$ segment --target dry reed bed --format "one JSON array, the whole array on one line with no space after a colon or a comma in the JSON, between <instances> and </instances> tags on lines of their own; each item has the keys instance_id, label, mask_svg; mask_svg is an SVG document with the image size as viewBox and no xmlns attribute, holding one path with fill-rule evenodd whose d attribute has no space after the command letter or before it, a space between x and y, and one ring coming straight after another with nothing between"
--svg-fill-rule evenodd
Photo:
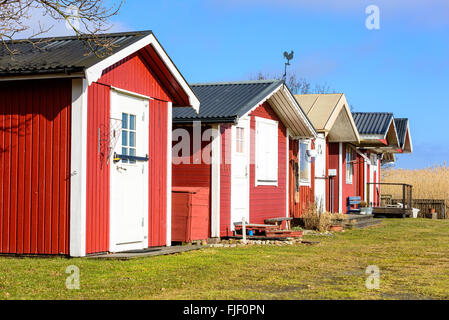
<instances>
[{"instance_id":1,"label":"dry reed bed","mask_svg":"<svg viewBox=\"0 0 449 320\"><path fill-rule=\"evenodd\" d=\"M413 185L413 198L419 199L446 200L446 207L449 208L449 166L446 164L433 166L425 169L418 169L412 170L391 168L382 171L382 176L383 182L404 183ZM395 198L402 198L402 189L398 187L386 186L382 186L382 194L391 194Z\"/></svg>"}]
</instances>

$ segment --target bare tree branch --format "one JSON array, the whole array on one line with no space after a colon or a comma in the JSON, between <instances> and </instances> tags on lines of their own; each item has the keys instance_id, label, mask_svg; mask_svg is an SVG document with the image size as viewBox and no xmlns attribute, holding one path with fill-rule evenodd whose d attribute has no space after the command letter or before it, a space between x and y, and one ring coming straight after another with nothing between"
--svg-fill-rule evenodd
<instances>
[{"instance_id":1,"label":"bare tree branch","mask_svg":"<svg viewBox=\"0 0 449 320\"><path fill-rule=\"evenodd\" d=\"M302 77L299 77L294 73L288 76L286 80L287 85L293 94L313 94L311 93L317 94L336 93L336 91L330 87L327 83L316 83L312 90L312 84L306 79ZM282 76L278 75L272 75L265 73L260 72L255 76L249 77L254 80L277 79L282 79Z\"/></svg>"},{"instance_id":2,"label":"bare tree branch","mask_svg":"<svg viewBox=\"0 0 449 320\"><path fill-rule=\"evenodd\" d=\"M48 16L55 22L64 22L69 30L74 32L78 39L83 40L88 50L94 53L99 57L103 57L110 54L115 46L111 41L100 35L111 28L110 19L118 13L123 4L124 0L116 0L119 2L107 7L104 0L0 0L0 45L13 57L20 52L15 48L14 44L22 42L27 42L32 44L36 48L41 49L40 44L47 40L35 38L43 36L51 30L54 25L45 27L40 24L38 30L31 30L30 22L32 14L40 13L43 17ZM32 35L25 39L17 40L16 37L26 31L31 31Z\"/></svg>"}]
</instances>

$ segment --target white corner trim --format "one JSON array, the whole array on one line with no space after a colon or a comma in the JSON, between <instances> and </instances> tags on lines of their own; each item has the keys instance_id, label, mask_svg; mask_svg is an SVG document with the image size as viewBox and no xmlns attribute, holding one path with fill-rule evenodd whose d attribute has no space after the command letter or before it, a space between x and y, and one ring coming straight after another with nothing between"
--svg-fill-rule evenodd
<instances>
[{"instance_id":1,"label":"white corner trim","mask_svg":"<svg viewBox=\"0 0 449 320\"><path fill-rule=\"evenodd\" d=\"M166 222L167 226L166 235L166 246L171 246L172 236L172 231L171 233L172 227L172 103L168 101L167 106L167 183L166 181L167 187L167 194L166 199L167 197L166 212Z\"/></svg>"},{"instance_id":2,"label":"white corner trim","mask_svg":"<svg viewBox=\"0 0 449 320\"><path fill-rule=\"evenodd\" d=\"M147 46L150 45L154 48L162 60L181 87L187 94L189 98L189 102L196 112L199 112L200 102L186 81L171 60L153 34L151 34L134 43L120 50L116 53L85 70L85 76L89 85L94 82L98 81L101 77L104 70L127 57Z\"/></svg>"},{"instance_id":3,"label":"white corner trim","mask_svg":"<svg viewBox=\"0 0 449 320\"><path fill-rule=\"evenodd\" d=\"M287 140L286 149L286 216L288 219L289 215L289 182L290 184L289 177L289 153L289 141L290 135L288 127L286 130L286 142Z\"/></svg>"},{"instance_id":4,"label":"white corner trim","mask_svg":"<svg viewBox=\"0 0 449 320\"><path fill-rule=\"evenodd\" d=\"M212 206L211 209L211 237L216 238L220 238L220 183L221 161L221 143L220 124L212 126L217 134L213 139L211 146L212 158L212 176L211 199Z\"/></svg>"},{"instance_id":5,"label":"white corner trim","mask_svg":"<svg viewBox=\"0 0 449 320\"><path fill-rule=\"evenodd\" d=\"M342 175L343 171L343 144L341 141L339 144L339 188L338 192L339 198L339 207L338 212L341 213L342 213L343 207L343 193L342 191L343 179Z\"/></svg>"},{"instance_id":6,"label":"white corner trim","mask_svg":"<svg viewBox=\"0 0 449 320\"><path fill-rule=\"evenodd\" d=\"M88 87L86 79L74 79L72 82L72 104L71 135L71 169L70 192L70 256L75 257L82 257L86 255L86 191L87 142L87 100Z\"/></svg>"}]
</instances>

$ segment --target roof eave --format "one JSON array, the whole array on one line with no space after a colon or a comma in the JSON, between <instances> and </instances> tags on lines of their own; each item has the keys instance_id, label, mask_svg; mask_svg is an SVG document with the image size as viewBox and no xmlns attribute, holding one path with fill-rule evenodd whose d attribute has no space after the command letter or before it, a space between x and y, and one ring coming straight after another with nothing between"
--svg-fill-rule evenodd
<instances>
[{"instance_id":1,"label":"roof eave","mask_svg":"<svg viewBox=\"0 0 449 320\"><path fill-rule=\"evenodd\" d=\"M190 105L197 113L199 112L200 102L198 98L188 84L160 44L152 32L129 46L123 48L117 52L103 60L85 69L85 75L88 85L92 84L100 79L104 70L134 53L149 45L153 46L153 47L178 83L188 96Z\"/></svg>"}]
</instances>

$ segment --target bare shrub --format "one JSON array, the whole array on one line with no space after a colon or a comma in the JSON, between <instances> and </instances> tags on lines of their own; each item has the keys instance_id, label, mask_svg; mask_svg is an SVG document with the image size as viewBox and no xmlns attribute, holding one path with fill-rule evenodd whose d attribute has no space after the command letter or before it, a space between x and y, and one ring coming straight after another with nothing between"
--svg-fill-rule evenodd
<instances>
[{"instance_id":1,"label":"bare shrub","mask_svg":"<svg viewBox=\"0 0 449 320\"><path fill-rule=\"evenodd\" d=\"M323 232L328 230L332 224L334 216L333 214L327 212L319 213L317 207L315 203L313 203L308 206L308 208L303 216L303 220L305 229L310 230L315 230Z\"/></svg>"}]
</instances>

